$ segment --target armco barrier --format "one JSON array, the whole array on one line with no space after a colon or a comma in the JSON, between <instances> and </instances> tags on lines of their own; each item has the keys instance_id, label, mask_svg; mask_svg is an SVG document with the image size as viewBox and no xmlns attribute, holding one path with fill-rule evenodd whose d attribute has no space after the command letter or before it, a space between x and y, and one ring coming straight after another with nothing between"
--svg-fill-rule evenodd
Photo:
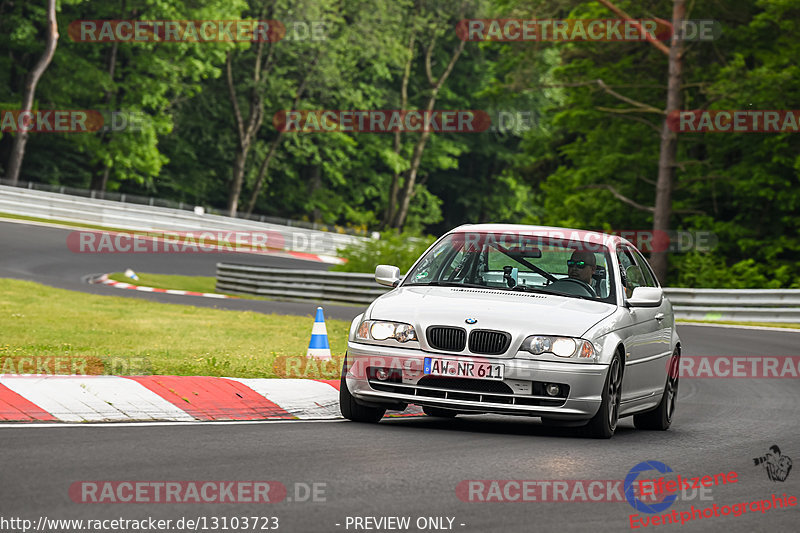
<instances>
[{"instance_id":1,"label":"armco barrier","mask_svg":"<svg viewBox=\"0 0 800 533\"><path fill-rule=\"evenodd\" d=\"M678 318L690 320L717 320L755 322L773 322L800 323L800 289L706 289L684 288L669 288L664 290L672 303Z\"/></svg>"},{"instance_id":2,"label":"armco barrier","mask_svg":"<svg viewBox=\"0 0 800 533\"><path fill-rule=\"evenodd\" d=\"M234 293L259 295L278 298L324 300L342 303L365 305L391 289L376 284L373 274L298 270L217 263L217 290ZM665 288L665 295L671 300L677 319L721 321L767 322L800 323L800 289L743 289L739 290L717 289Z\"/></svg>"},{"instance_id":3,"label":"armco barrier","mask_svg":"<svg viewBox=\"0 0 800 533\"><path fill-rule=\"evenodd\" d=\"M284 238L284 248L288 250L335 256L338 249L347 245L364 241L365 237L293 227L210 214L201 214L174 208L125 203L0 185L0 212L42 218L52 220L76 222L129 230L144 231L266 231L280 233Z\"/></svg>"},{"instance_id":4,"label":"armco barrier","mask_svg":"<svg viewBox=\"0 0 800 533\"><path fill-rule=\"evenodd\" d=\"M218 263L216 277L216 289L223 292L258 295L276 298L295 299L308 299L366 305L379 296L387 292L389 288L377 285L372 274L285 269Z\"/></svg>"},{"instance_id":5,"label":"armco barrier","mask_svg":"<svg viewBox=\"0 0 800 533\"><path fill-rule=\"evenodd\" d=\"M37 191L42 191L90 199L97 199L146 206L166 207L184 211L192 211L201 210L206 214L228 216L227 210L206 206L197 206L191 203L147 196L109 191L92 190L60 185L53 185L40 182L22 181L13 182L0 177L0 186L6 186ZM248 214L240 211L235 218L290 227L361 236L366 236L366 230L337 226L333 226L321 223L260 214Z\"/></svg>"}]
</instances>

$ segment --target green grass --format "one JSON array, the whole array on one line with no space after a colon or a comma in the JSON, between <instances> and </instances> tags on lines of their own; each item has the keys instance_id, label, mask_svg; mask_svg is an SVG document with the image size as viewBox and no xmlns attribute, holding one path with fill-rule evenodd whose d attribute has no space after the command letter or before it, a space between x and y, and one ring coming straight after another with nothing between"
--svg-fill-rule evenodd
<instances>
[{"instance_id":1,"label":"green grass","mask_svg":"<svg viewBox=\"0 0 800 533\"><path fill-rule=\"evenodd\" d=\"M679 319L677 323L690 323L711 324L734 325L748 326L767 327L790 329L800 329L800 324L790 323L779 323L757 322L722 321L700 320L689 320Z\"/></svg>"},{"instance_id":2,"label":"green grass","mask_svg":"<svg viewBox=\"0 0 800 533\"><path fill-rule=\"evenodd\" d=\"M122 273L114 273L108 276L111 279L117 281L124 282L136 285L157 288L212 293L216 292L215 287L216 282L215 277L197 276L168 275L144 273L136 272L140 280L133 280L127 277Z\"/></svg>"},{"instance_id":3,"label":"green grass","mask_svg":"<svg viewBox=\"0 0 800 533\"><path fill-rule=\"evenodd\" d=\"M53 368L51 358L62 363L62 370L55 373L72 373L68 368L77 364L78 373L139 373L244 377L337 377L339 364L345 351L349 322L331 319L326 322L332 353L337 360L322 368L305 368L305 356L311 333L315 303L309 303L309 315L305 317L260 314L253 312L219 310L180 305L155 303L131 298L93 295L53 288L27 281L0 279L0 372L17 369L21 359L30 358L24 371L33 372L36 363ZM291 374L286 368L296 368L303 367L299 374Z\"/></svg>"}]
</instances>

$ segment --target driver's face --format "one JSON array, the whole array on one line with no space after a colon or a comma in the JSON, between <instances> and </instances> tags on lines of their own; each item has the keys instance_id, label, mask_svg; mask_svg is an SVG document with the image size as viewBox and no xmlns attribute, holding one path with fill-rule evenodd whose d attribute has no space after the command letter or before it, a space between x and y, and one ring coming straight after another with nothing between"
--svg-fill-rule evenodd
<instances>
[{"instance_id":1,"label":"driver's face","mask_svg":"<svg viewBox=\"0 0 800 533\"><path fill-rule=\"evenodd\" d=\"M571 278L578 279L590 285L591 283L592 276L596 268L596 266L592 264L594 257L591 257L587 254L582 254L574 253L570 259L570 263L579 262L577 263L583 262L584 263L582 267L575 264L568 264L568 276Z\"/></svg>"}]
</instances>

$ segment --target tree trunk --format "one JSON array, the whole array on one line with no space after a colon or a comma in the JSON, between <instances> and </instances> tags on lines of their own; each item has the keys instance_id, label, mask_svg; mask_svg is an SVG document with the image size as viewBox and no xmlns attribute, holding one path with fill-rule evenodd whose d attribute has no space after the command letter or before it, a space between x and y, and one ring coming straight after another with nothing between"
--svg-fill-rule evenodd
<instances>
[{"instance_id":1,"label":"tree trunk","mask_svg":"<svg viewBox=\"0 0 800 533\"><path fill-rule=\"evenodd\" d=\"M108 166L102 163L96 167L94 176L92 178L90 185L90 189L103 192L106 190L111 167Z\"/></svg>"},{"instance_id":2,"label":"tree trunk","mask_svg":"<svg viewBox=\"0 0 800 533\"><path fill-rule=\"evenodd\" d=\"M283 131L277 133L277 135L271 144L268 154L264 159L260 167L256 182L249 201L246 211L248 215L252 214L267 174L271 162L283 136Z\"/></svg>"},{"instance_id":3,"label":"tree trunk","mask_svg":"<svg viewBox=\"0 0 800 533\"><path fill-rule=\"evenodd\" d=\"M279 131L276 138L273 140L268 153L260 167L258 176L248 203L247 212L248 216L252 213L261 191L271 162L285 132ZM297 109L306 88L307 81L314 70L320 58L322 51L320 51L307 69L305 74L297 89L292 105L292 109Z\"/></svg>"},{"instance_id":4,"label":"tree trunk","mask_svg":"<svg viewBox=\"0 0 800 533\"><path fill-rule=\"evenodd\" d=\"M229 187L228 208L229 216L233 217L237 215L248 155L254 138L262 123L263 117L263 100L260 83L262 71L263 40L258 45L254 63L247 121L243 119L238 103L232 70L232 52L228 53L226 60L226 80L234 116L239 143L232 172L232 177ZM270 43L270 58L271 56L273 43Z\"/></svg>"},{"instance_id":5,"label":"tree trunk","mask_svg":"<svg viewBox=\"0 0 800 533\"><path fill-rule=\"evenodd\" d=\"M430 135L430 131L425 130L422 134L416 146L412 157L411 168L409 169L405 184L402 191L399 208L392 226L401 230L405 222L413 193L413 189L415 185L419 167L426 143ZM431 98L428 108L430 110L435 102L435 98Z\"/></svg>"},{"instance_id":6,"label":"tree trunk","mask_svg":"<svg viewBox=\"0 0 800 533\"><path fill-rule=\"evenodd\" d=\"M392 223L397 211L397 206L401 173L395 172L393 174L387 205L381 225L379 229L384 229ZM405 112L407 108L408 96L408 84L416 46L415 39L415 35L413 31L409 39L408 55L408 59L405 66L401 86L401 100L400 111ZM399 155L402 147L402 133L399 127L394 136L394 152Z\"/></svg>"},{"instance_id":7,"label":"tree trunk","mask_svg":"<svg viewBox=\"0 0 800 533\"><path fill-rule=\"evenodd\" d=\"M227 207L230 216L235 217L238 211L238 204L241 193L247 153L250 147L246 147L237 151L233 169L232 179L229 186L229 199Z\"/></svg>"},{"instance_id":8,"label":"tree trunk","mask_svg":"<svg viewBox=\"0 0 800 533\"><path fill-rule=\"evenodd\" d=\"M417 177L419 167L426 143L431 133L427 128L421 135L413 154L410 169L401 193L400 205L392 224L393 228L400 229L404 226ZM433 77L431 67L431 59L436 39L434 36L426 53L426 73L432 88L426 111L433 112L439 91L451 73L457 60L463 51L466 41L462 40L452 55L446 68L437 81Z\"/></svg>"},{"instance_id":9,"label":"tree trunk","mask_svg":"<svg viewBox=\"0 0 800 533\"><path fill-rule=\"evenodd\" d=\"M56 0L48 0L47 31L45 50L37 63L27 77L23 90L21 112L30 112L32 108L36 87L42 75L53 58L59 36L56 17ZM19 131L15 137L9 160L6 178L14 185L18 182L28 136L28 131Z\"/></svg>"},{"instance_id":10,"label":"tree trunk","mask_svg":"<svg viewBox=\"0 0 800 533\"><path fill-rule=\"evenodd\" d=\"M669 56L669 66L666 113L666 117L662 126L659 161L654 210L653 225L654 237L670 229L671 203L671 195L673 187L677 147L677 133L672 131L668 125L667 120L672 112L679 110L680 106L680 89L682 81L683 53L683 43L678 33L685 15L685 0L673 0L673 31ZM650 255L650 262L659 280L663 283L666 279L668 267L668 252L664 250L653 250Z\"/></svg>"},{"instance_id":11,"label":"tree trunk","mask_svg":"<svg viewBox=\"0 0 800 533\"><path fill-rule=\"evenodd\" d=\"M104 192L106 190L108 181L110 174L111 167L104 162L100 162L102 163L96 167L95 172L90 185L90 189ZM113 87L118 50L118 42L114 42L109 57L109 63L108 67L109 77ZM112 105L115 99L116 93L115 88L106 92L106 105L109 110L117 106ZM101 134L101 144L106 146L110 143L112 132L105 129ZM124 19L126 15L122 12L120 19Z\"/></svg>"}]
</instances>

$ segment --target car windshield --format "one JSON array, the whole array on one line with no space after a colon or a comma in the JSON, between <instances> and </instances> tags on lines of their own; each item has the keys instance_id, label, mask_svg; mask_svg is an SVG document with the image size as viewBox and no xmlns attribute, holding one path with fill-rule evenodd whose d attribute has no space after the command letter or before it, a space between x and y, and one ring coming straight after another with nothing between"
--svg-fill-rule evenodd
<instances>
[{"instance_id":1,"label":"car windshield","mask_svg":"<svg viewBox=\"0 0 800 533\"><path fill-rule=\"evenodd\" d=\"M403 286L459 286L500 290L549 293L578 298L615 303L615 295L609 250L603 244L530 235L520 235L466 232L448 235L427 252L405 278Z\"/></svg>"}]
</instances>

